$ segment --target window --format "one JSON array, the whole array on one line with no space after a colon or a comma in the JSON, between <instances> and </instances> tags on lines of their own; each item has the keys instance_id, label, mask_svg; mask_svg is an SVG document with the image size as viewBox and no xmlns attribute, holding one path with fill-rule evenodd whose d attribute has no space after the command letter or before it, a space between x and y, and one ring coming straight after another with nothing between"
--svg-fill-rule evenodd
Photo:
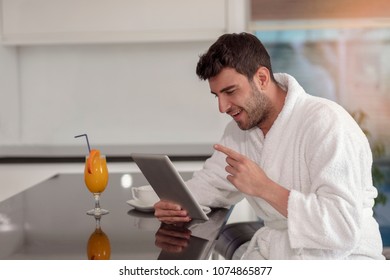
<instances>
[{"instance_id":1,"label":"window","mask_svg":"<svg viewBox=\"0 0 390 280\"><path fill-rule=\"evenodd\" d=\"M274 72L286 72L292 75L298 80L308 93L330 99L335 101L351 112L363 111L366 115L366 121L363 125L370 133L370 143L383 143L386 155L390 156L390 78L390 12L390 1L383 1L369 2L364 1L330 0L326 1L312 0L301 1L287 0L251 0L251 18L249 26L250 30L259 37L269 51L272 59Z\"/></svg>"}]
</instances>

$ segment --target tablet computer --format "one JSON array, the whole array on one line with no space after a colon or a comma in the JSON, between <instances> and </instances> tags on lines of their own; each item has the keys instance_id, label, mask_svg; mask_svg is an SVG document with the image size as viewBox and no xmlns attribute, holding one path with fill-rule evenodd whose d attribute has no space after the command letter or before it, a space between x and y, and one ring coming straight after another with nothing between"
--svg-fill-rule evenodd
<instances>
[{"instance_id":1,"label":"tablet computer","mask_svg":"<svg viewBox=\"0 0 390 280\"><path fill-rule=\"evenodd\" d=\"M158 195L160 199L172 201L182 205L188 212L191 219L208 220L208 217L194 197L180 175L167 155L153 154L133 153L131 156L142 172L149 183Z\"/></svg>"}]
</instances>

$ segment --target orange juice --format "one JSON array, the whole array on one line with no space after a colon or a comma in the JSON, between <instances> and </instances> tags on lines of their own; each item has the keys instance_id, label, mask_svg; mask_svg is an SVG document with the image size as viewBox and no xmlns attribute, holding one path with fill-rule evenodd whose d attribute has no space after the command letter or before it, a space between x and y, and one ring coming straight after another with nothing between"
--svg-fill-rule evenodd
<instances>
[{"instance_id":1,"label":"orange juice","mask_svg":"<svg viewBox=\"0 0 390 280\"><path fill-rule=\"evenodd\" d=\"M107 185L108 181L108 171L105 156L99 156L94 159L91 166L89 171L88 164L88 158L87 156L84 173L84 177L85 183L90 192L95 193L102 193L105 189Z\"/></svg>"}]
</instances>

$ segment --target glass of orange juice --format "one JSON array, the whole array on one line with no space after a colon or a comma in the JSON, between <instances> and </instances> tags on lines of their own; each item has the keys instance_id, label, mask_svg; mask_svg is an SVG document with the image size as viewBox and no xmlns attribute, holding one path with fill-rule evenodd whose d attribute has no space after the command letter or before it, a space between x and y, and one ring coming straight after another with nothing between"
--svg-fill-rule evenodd
<instances>
[{"instance_id":1,"label":"glass of orange juice","mask_svg":"<svg viewBox=\"0 0 390 280\"><path fill-rule=\"evenodd\" d=\"M85 166L84 173L84 177L85 183L88 189L93 195L95 199L95 208L86 212L88 215L99 216L104 215L109 213L109 211L101 208L100 205L100 195L105 189L107 185L108 181L108 170L105 156L100 154L99 150L91 150L88 156L86 156Z\"/></svg>"}]
</instances>

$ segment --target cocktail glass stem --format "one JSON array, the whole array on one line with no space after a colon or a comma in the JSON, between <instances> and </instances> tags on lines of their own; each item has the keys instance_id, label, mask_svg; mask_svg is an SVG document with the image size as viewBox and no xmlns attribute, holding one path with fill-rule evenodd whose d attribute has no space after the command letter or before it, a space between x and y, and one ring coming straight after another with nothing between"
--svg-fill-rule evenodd
<instances>
[{"instance_id":1,"label":"cocktail glass stem","mask_svg":"<svg viewBox=\"0 0 390 280\"><path fill-rule=\"evenodd\" d=\"M110 211L101 208L100 205L100 193L94 193L95 204L95 208L87 212L88 215L92 215L96 217L110 213L108 212Z\"/></svg>"},{"instance_id":2,"label":"cocktail glass stem","mask_svg":"<svg viewBox=\"0 0 390 280\"><path fill-rule=\"evenodd\" d=\"M96 229L100 230L101 226L100 225L100 221L101 217L99 216L95 216L96 225Z\"/></svg>"},{"instance_id":3,"label":"cocktail glass stem","mask_svg":"<svg viewBox=\"0 0 390 280\"><path fill-rule=\"evenodd\" d=\"M95 211L99 211L101 210L100 205L100 193L94 193L93 196L94 194L95 204Z\"/></svg>"}]
</instances>

